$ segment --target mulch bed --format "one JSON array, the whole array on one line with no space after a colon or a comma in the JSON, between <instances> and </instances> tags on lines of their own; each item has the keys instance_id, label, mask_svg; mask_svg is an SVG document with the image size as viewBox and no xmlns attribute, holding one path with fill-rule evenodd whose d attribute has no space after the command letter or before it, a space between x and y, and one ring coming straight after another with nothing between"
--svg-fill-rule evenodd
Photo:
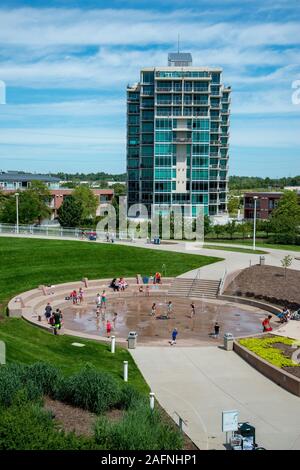
<instances>
[{"instance_id":1,"label":"mulch bed","mask_svg":"<svg viewBox=\"0 0 300 470\"><path fill-rule=\"evenodd\" d=\"M45 409L52 412L55 420L62 429L67 432L73 432L77 435L93 436L93 426L97 417L96 415L86 410L68 405L56 400L46 397L44 401L44 405Z\"/></svg>"},{"instance_id":2,"label":"mulch bed","mask_svg":"<svg viewBox=\"0 0 300 470\"><path fill-rule=\"evenodd\" d=\"M285 278L285 272L284 268L269 266L265 266L255 265L244 270L235 278L225 291L225 295L232 295L253 298L284 306L286 305L295 310L300 307L300 271L288 269Z\"/></svg>"}]
</instances>

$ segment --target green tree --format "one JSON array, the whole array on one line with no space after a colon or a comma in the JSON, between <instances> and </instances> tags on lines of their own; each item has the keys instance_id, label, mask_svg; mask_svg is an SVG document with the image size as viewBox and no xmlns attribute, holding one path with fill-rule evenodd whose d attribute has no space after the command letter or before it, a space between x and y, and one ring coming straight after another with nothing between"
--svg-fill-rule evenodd
<instances>
[{"instance_id":1,"label":"green tree","mask_svg":"<svg viewBox=\"0 0 300 470\"><path fill-rule=\"evenodd\" d=\"M82 219L83 209L82 204L71 195L65 198L61 206L58 210L58 220L62 227L76 227L80 226L80 223Z\"/></svg>"},{"instance_id":2,"label":"green tree","mask_svg":"<svg viewBox=\"0 0 300 470\"><path fill-rule=\"evenodd\" d=\"M114 195L117 196L125 196L126 194L126 186L120 183L115 183L117 184L112 185L112 189L114 190Z\"/></svg>"},{"instance_id":3,"label":"green tree","mask_svg":"<svg viewBox=\"0 0 300 470\"><path fill-rule=\"evenodd\" d=\"M46 184L40 181L32 181L30 188L26 192L27 196L32 198L32 200L35 200L35 206L37 213L37 217L39 224L44 219L49 217L51 213L51 209L50 209L49 205L51 198L51 194Z\"/></svg>"},{"instance_id":4,"label":"green tree","mask_svg":"<svg viewBox=\"0 0 300 470\"><path fill-rule=\"evenodd\" d=\"M90 188L86 186L78 186L72 191L72 195L75 201L81 205L82 209L82 217L81 221L86 219L95 218L97 209L99 202L98 198L94 194Z\"/></svg>"},{"instance_id":5,"label":"green tree","mask_svg":"<svg viewBox=\"0 0 300 470\"><path fill-rule=\"evenodd\" d=\"M225 227L224 227L226 231L230 236L231 239L233 239L233 236L236 231L236 222L234 221L229 222Z\"/></svg>"},{"instance_id":6,"label":"green tree","mask_svg":"<svg viewBox=\"0 0 300 470\"><path fill-rule=\"evenodd\" d=\"M22 224L31 224L37 222L41 223L42 220L46 218L51 214L51 210L49 207L49 203L51 195L47 187L44 183L37 181L32 183L30 189L19 192L19 222ZM15 194L13 194L5 197L2 202L1 221L6 223L15 224L16 222L16 198Z\"/></svg>"},{"instance_id":7,"label":"green tree","mask_svg":"<svg viewBox=\"0 0 300 470\"><path fill-rule=\"evenodd\" d=\"M217 240L224 232L224 226L218 224L213 227L213 230L217 237Z\"/></svg>"},{"instance_id":8,"label":"green tree","mask_svg":"<svg viewBox=\"0 0 300 470\"><path fill-rule=\"evenodd\" d=\"M296 237L299 232L300 220L300 207L298 201L298 196L296 192L292 191L284 191L283 195L279 201L277 208L272 212L271 219L271 225L273 232L282 236L281 239L282 241L285 236L287 242L294 242Z\"/></svg>"}]
</instances>

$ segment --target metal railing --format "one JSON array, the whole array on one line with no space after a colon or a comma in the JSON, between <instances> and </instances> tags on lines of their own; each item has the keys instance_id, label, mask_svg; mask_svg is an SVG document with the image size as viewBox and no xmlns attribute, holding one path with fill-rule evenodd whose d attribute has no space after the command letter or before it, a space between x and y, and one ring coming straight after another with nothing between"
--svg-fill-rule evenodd
<instances>
[{"instance_id":1,"label":"metal railing","mask_svg":"<svg viewBox=\"0 0 300 470\"><path fill-rule=\"evenodd\" d=\"M97 233L97 238L102 240L106 240L106 233L97 231L93 228L89 229L77 228L63 228L59 226L43 225L18 225L0 223L0 234L15 235L43 236L47 237L68 238L78 239L80 240L87 239L91 233Z\"/></svg>"},{"instance_id":2,"label":"metal railing","mask_svg":"<svg viewBox=\"0 0 300 470\"><path fill-rule=\"evenodd\" d=\"M222 295L225 283L225 282L227 275L227 268L225 268L222 278L220 282L218 291L218 295Z\"/></svg>"}]
</instances>

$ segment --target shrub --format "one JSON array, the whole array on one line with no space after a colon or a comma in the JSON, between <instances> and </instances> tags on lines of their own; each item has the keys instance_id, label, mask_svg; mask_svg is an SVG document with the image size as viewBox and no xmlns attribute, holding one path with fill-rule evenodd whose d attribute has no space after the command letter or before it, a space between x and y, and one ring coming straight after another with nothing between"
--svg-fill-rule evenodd
<instances>
[{"instance_id":1,"label":"shrub","mask_svg":"<svg viewBox=\"0 0 300 470\"><path fill-rule=\"evenodd\" d=\"M142 396L140 392L130 385L127 385L123 387L121 394L120 404L123 408L128 409L133 406L136 405L134 404L140 400L141 400Z\"/></svg>"},{"instance_id":2,"label":"shrub","mask_svg":"<svg viewBox=\"0 0 300 470\"><path fill-rule=\"evenodd\" d=\"M70 450L93 449L100 449L95 443L94 439L76 436L74 433L66 433L58 428L52 419L50 413L43 410L39 404L31 402L23 391L17 393L13 403L9 408L0 408L0 450Z\"/></svg>"},{"instance_id":3,"label":"shrub","mask_svg":"<svg viewBox=\"0 0 300 470\"><path fill-rule=\"evenodd\" d=\"M25 392L28 399L35 400L41 398L42 392L39 386L33 381L29 379L27 373L28 367L24 365L18 364L10 364L0 368L0 405L7 407L11 405L16 395L20 390L24 389Z\"/></svg>"},{"instance_id":4,"label":"shrub","mask_svg":"<svg viewBox=\"0 0 300 470\"><path fill-rule=\"evenodd\" d=\"M42 390L43 394L51 396L55 398L58 394L62 383L62 376L58 369L50 364L41 362L38 362L28 367L28 375L31 381L32 381Z\"/></svg>"},{"instance_id":5,"label":"shrub","mask_svg":"<svg viewBox=\"0 0 300 470\"><path fill-rule=\"evenodd\" d=\"M99 414L120 403L121 397L121 389L119 384L116 379L107 373L97 371L95 367L91 366L86 366L79 372L70 377L63 380L58 397L63 401L90 411Z\"/></svg>"},{"instance_id":6,"label":"shrub","mask_svg":"<svg viewBox=\"0 0 300 470\"><path fill-rule=\"evenodd\" d=\"M106 417L100 417L95 424L95 437L96 443L107 449L116 450L177 450L182 449L183 443L183 439L178 429L163 421L159 411L155 410L151 411L147 400L141 398L135 405L126 412L122 420L116 423L110 423Z\"/></svg>"}]
</instances>

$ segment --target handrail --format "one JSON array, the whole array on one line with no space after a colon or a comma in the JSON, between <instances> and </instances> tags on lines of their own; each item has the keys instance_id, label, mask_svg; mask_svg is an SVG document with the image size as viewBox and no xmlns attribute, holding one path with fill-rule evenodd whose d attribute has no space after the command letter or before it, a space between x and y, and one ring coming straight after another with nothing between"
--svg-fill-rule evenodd
<instances>
[{"instance_id":1,"label":"handrail","mask_svg":"<svg viewBox=\"0 0 300 470\"><path fill-rule=\"evenodd\" d=\"M224 271L222 278L221 278L219 287L218 291L218 295L222 295L225 283L225 280L227 276L227 268L225 268Z\"/></svg>"},{"instance_id":2,"label":"handrail","mask_svg":"<svg viewBox=\"0 0 300 470\"><path fill-rule=\"evenodd\" d=\"M195 278L194 278L188 293L187 296L188 297L190 297L192 291L196 282L196 281L200 279L200 267L197 271Z\"/></svg>"}]
</instances>

